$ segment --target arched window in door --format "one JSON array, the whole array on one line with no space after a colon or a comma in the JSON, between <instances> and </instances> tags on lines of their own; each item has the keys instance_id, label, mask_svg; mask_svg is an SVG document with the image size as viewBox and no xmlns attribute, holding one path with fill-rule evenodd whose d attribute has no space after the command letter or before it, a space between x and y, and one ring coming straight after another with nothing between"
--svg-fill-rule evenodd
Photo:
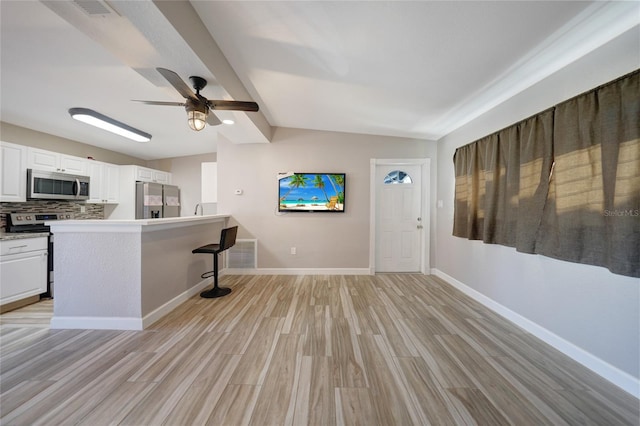
<instances>
[{"instance_id":1,"label":"arched window in door","mask_svg":"<svg viewBox=\"0 0 640 426\"><path fill-rule=\"evenodd\" d=\"M390 172L385 176L384 180L384 184L411 184L412 180L410 176L405 172L400 170L395 170Z\"/></svg>"}]
</instances>

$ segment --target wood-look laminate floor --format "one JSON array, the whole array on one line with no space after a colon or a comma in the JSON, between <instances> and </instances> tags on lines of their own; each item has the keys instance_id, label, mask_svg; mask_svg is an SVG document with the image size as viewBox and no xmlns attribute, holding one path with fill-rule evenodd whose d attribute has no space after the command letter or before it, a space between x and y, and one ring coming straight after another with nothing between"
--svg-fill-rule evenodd
<instances>
[{"instance_id":1,"label":"wood-look laminate floor","mask_svg":"<svg viewBox=\"0 0 640 426\"><path fill-rule=\"evenodd\" d=\"M639 401L433 276L387 274L372 276L224 276L220 284L234 288L232 294L220 299L192 298L145 331L48 330L52 304L47 301L0 316L1 342L0 375L0 424L5 425L201 425L437 425L460 424L499 425L639 425Z\"/></svg>"}]
</instances>

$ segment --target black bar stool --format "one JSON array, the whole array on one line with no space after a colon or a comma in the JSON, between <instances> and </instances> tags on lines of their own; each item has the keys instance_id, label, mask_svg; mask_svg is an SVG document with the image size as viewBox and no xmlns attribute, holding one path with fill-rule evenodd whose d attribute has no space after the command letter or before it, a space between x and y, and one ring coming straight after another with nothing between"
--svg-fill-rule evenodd
<instances>
[{"instance_id":1,"label":"black bar stool","mask_svg":"<svg viewBox=\"0 0 640 426\"><path fill-rule=\"evenodd\" d=\"M232 291L230 288L222 288L218 286L218 255L231 247L235 244L238 226L222 229L219 244L209 244L193 250L192 253L202 253L213 254L213 270L206 272L200 276L204 279L214 276L214 287L208 291L204 291L199 295L204 298L215 298L224 296L228 294Z\"/></svg>"}]
</instances>

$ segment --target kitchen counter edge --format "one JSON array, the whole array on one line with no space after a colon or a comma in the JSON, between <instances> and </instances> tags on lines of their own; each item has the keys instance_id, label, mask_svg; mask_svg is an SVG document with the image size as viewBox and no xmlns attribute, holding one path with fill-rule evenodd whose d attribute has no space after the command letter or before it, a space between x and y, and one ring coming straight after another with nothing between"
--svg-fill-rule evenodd
<instances>
[{"instance_id":1,"label":"kitchen counter edge","mask_svg":"<svg viewBox=\"0 0 640 426\"><path fill-rule=\"evenodd\" d=\"M36 238L47 237L51 234L48 232L26 233L14 233L0 232L0 241L18 240L19 239Z\"/></svg>"},{"instance_id":2,"label":"kitchen counter edge","mask_svg":"<svg viewBox=\"0 0 640 426\"><path fill-rule=\"evenodd\" d=\"M231 216L224 214L218 214L216 215L190 216L169 218L143 219L125 220L127 219L111 220L108 219L104 220L97 219L83 220L70 220L47 222L45 224L51 227L52 233L97 232L145 232L189 226L199 225L227 220Z\"/></svg>"}]
</instances>

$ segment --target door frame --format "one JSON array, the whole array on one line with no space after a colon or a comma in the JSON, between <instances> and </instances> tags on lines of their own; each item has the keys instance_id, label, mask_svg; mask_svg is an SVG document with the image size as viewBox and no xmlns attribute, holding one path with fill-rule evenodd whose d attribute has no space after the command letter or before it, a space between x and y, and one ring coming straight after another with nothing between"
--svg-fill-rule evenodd
<instances>
[{"instance_id":1,"label":"door frame","mask_svg":"<svg viewBox=\"0 0 640 426\"><path fill-rule=\"evenodd\" d=\"M421 203L423 230L420 245L421 253L420 272L426 275L430 275L430 238L431 224L430 201L430 168L431 158L419 158L417 159L370 159L370 205L369 266L370 274L375 274L376 270L375 260L376 258L376 226L377 202L376 170L378 165L419 165L421 170L421 185L422 183Z\"/></svg>"}]
</instances>

